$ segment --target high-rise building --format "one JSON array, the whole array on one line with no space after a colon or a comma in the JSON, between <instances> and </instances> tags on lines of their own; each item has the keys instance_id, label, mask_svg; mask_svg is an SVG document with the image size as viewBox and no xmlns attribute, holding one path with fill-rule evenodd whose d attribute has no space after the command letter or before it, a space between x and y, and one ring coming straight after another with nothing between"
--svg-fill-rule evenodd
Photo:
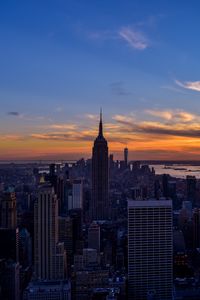
<instances>
[{"instance_id":1,"label":"high-rise building","mask_svg":"<svg viewBox=\"0 0 200 300\"><path fill-rule=\"evenodd\" d=\"M148 299L149 295L153 295L155 300L172 300L173 278L173 274L172 265L173 261L172 212L172 204L171 200L159 200L152 199L148 200L130 200L128 203L128 275L129 285L128 298L132 300L134 299L141 300Z\"/></svg>"},{"instance_id":2,"label":"high-rise building","mask_svg":"<svg viewBox=\"0 0 200 300\"><path fill-rule=\"evenodd\" d=\"M96 249L99 254L100 251L100 227L96 222L92 222L88 230L88 248Z\"/></svg>"},{"instance_id":3,"label":"high-rise building","mask_svg":"<svg viewBox=\"0 0 200 300\"><path fill-rule=\"evenodd\" d=\"M105 220L109 218L110 211L109 208L109 189L108 166L108 147L107 142L103 135L102 113L100 113L99 132L97 137L94 142L92 157L92 197L91 214L92 220Z\"/></svg>"},{"instance_id":4,"label":"high-rise building","mask_svg":"<svg viewBox=\"0 0 200 300\"><path fill-rule=\"evenodd\" d=\"M72 193L71 204L70 201L68 202L69 204L68 208L71 209L82 209L83 205L83 183L81 179L77 179L73 181L72 189Z\"/></svg>"},{"instance_id":5,"label":"high-rise building","mask_svg":"<svg viewBox=\"0 0 200 300\"><path fill-rule=\"evenodd\" d=\"M51 183L54 188L54 189L57 194L57 180L56 169L56 165L54 164L50 164L49 169L49 174L46 179Z\"/></svg>"},{"instance_id":6,"label":"high-rise building","mask_svg":"<svg viewBox=\"0 0 200 300\"><path fill-rule=\"evenodd\" d=\"M59 215L61 215L65 213L66 212L65 207L66 203L65 205L65 177L63 175L59 175L61 176L58 176L56 184L56 192L58 200L58 207Z\"/></svg>"},{"instance_id":7,"label":"high-rise building","mask_svg":"<svg viewBox=\"0 0 200 300\"><path fill-rule=\"evenodd\" d=\"M57 198L52 187L47 184L45 184L40 187L37 200L36 199L34 210L34 255L35 267L36 275L39 280L45 280L64 279L64 274L65 273L61 274L61 268L64 271L64 255L65 257L64 248L58 242L58 203ZM61 267L61 259L63 264L63 267ZM61 252L62 248L63 250L62 254Z\"/></svg>"},{"instance_id":8,"label":"high-rise building","mask_svg":"<svg viewBox=\"0 0 200 300\"><path fill-rule=\"evenodd\" d=\"M128 165L128 148L126 148L128 147L124 148L124 157L125 167L129 166Z\"/></svg>"},{"instance_id":9,"label":"high-rise building","mask_svg":"<svg viewBox=\"0 0 200 300\"><path fill-rule=\"evenodd\" d=\"M186 178L187 184L187 200L192 202L191 203L193 204L194 207L196 200L196 177L194 176L189 176L189 174Z\"/></svg>"},{"instance_id":10,"label":"high-rise building","mask_svg":"<svg viewBox=\"0 0 200 300\"><path fill-rule=\"evenodd\" d=\"M19 260L19 230L17 227L16 229L0 228L0 259L12 260L14 262L18 262Z\"/></svg>"},{"instance_id":11,"label":"high-rise building","mask_svg":"<svg viewBox=\"0 0 200 300\"><path fill-rule=\"evenodd\" d=\"M59 217L58 221L59 223L59 241L63 242L64 244L65 249L67 254L67 258L68 260L68 255L72 255L73 251L73 224L72 219L68 216L64 217Z\"/></svg>"},{"instance_id":12,"label":"high-rise building","mask_svg":"<svg viewBox=\"0 0 200 300\"><path fill-rule=\"evenodd\" d=\"M27 230L26 228L21 228L20 232L19 233L19 259L20 265L24 268L31 266L32 262L32 242L30 234Z\"/></svg>"},{"instance_id":13,"label":"high-rise building","mask_svg":"<svg viewBox=\"0 0 200 300\"><path fill-rule=\"evenodd\" d=\"M199 208L195 208L193 214L192 222L193 224L193 247L196 248L200 248L200 210Z\"/></svg>"},{"instance_id":14,"label":"high-rise building","mask_svg":"<svg viewBox=\"0 0 200 300\"><path fill-rule=\"evenodd\" d=\"M114 158L113 154L110 154L109 159L109 165L110 171L112 171L114 167Z\"/></svg>"},{"instance_id":15,"label":"high-rise building","mask_svg":"<svg viewBox=\"0 0 200 300\"><path fill-rule=\"evenodd\" d=\"M66 252L67 258L67 268L69 271L69 269L73 262L73 252L74 248L73 233L73 224L72 220L69 216L63 217L59 216L58 222L59 226L59 241L64 243L64 248Z\"/></svg>"},{"instance_id":16,"label":"high-rise building","mask_svg":"<svg viewBox=\"0 0 200 300\"><path fill-rule=\"evenodd\" d=\"M72 209L73 199L73 193L72 182L68 179L67 178L65 185L65 204L64 208L65 216L67 212L71 209Z\"/></svg>"},{"instance_id":17,"label":"high-rise building","mask_svg":"<svg viewBox=\"0 0 200 300\"><path fill-rule=\"evenodd\" d=\"M73 209L75 210L70 210L70 212L69 214L72 221L72 227L73 245L73 251L77 251L77 246L79 249L79 245L82 249L81 242L83 239L82 233L83 223L83 217L82 210L80 209Z\"/></svg>"},{"instance_id":18,"label":"high-rise building","mask_svg":"<svg viewBox=\"0 0 200 300\"><path fill-rule=\"evenodd\" d=\"M17 218L16 209L16 197L15 192L13 187L9 187L5 192L2 197L1 204L1 227L11 229L15 229L17 225L17 223L16 216Z\"/></svg>"},{"instance_id":19,"label":"high-rise building","mask_svg":"<svg viewBox=\"0 0 200 300\"><path fill-rule=\"evenodd\" d=\"M5 300L19 300L20 298L20 266L18 262L17 263L12 260L10 260L0 259L0 299Z\"/></svg>"},{"instance_id":20,"label":"high-rise building","mask_svg":"<svg viewBox=\"0 0 200 300\"><path fill-rule=\"evenodd\" d=\"M186 211L186 215L187 213L189 217L188 220L191 220L193 211L192 208L192 202L190 201L183 201L182 204L182 208L180 212L180 214L182 210Z\"/></svg>"},{"instance_id":21,"label":"high-rise building","mask_svg":"<svg viewBox=\"0 0 200 300\"><path fill-rule=\"evenodd\" d=\"M169 182L168 184L170 176L167 174L163 174L162 177L162 182L163 192L163 196L167 198L169 197Z\"/></svg>"}]
</instances>

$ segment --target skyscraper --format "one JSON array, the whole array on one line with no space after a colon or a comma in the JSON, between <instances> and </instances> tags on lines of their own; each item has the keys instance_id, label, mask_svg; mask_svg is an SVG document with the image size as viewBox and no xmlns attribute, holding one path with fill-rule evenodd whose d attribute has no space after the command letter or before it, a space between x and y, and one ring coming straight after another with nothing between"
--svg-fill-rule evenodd
<instances>
[{"instance_id":1,"label":"skyscraper","mask_svg":"<svg viewBox=\"0 0 200 300\"><path fill-rule=\"evenodd\" d=\"M0 259L0 299L5 300L7 299L12 300L19 300L20 298L20 275L19 277L20 271L20 266L18 262L14 262L13 260L8 260Z\"/></svg>"},{"instance_id":2,"label":"skyscraper","mask_svg":"<svg viewBox=\"0 0 200 300\"><path fill-rule=\"evenodd\" d=\"M64 279L64 244L62 248L62 245L58 241L58 201L53 189L50 185L45 184L40 187L37 200L35 203L34 212L34 237L35 241L34 246L35 268L37 278L40 280L45 280Z\"/></svg>"},{"instance_id":3,"label":"skyscraper","mask_svg":"<svg viewBox=\"0 0 200 300\"><path fill-rule=\"evenodd\" d=\"M109 218L109 194L108 190L109 190L108 167L108 147L107 142L103 135L102 112L100 114L99 131L98 135L94 142L92 157L92 201L91 214L92 220L105 220Z\"/></svg>"},{"instance_id":4,"label":"skyscraper","mask_svg":"<svg viewBox=\"0 0 200 300\"><path fill-rule=\"evenodd\" d=\"M98 252L99 254L100 250L100 226L95 222L94 222L90 224L90 226L88 230L88 248L96 249Z\"/></svg>"},{"instance_id":5,"label":"skyscraper","mask_svg":"<svg viewBox=\"0 0 200 300\"><path fill-rule=\"evenodd\" d=\"M193 247L195 248L199 248L200 246L200 210L199 208L195 208L193 214L192 222L193 224Z\"/></svg>"},{"instance_id":6,"label":"skyscraper","mask_svg":"<svg viewBox=\"0 0 200 300\"><path fill-rule=\"evenodd\" d=\"M163 174L162 177L162 182L163 192L163 196L167 198L169 197L169 186L168 188L169 182L168 184L170 176L167 174Z\"/></svg>"},{"instance_id":7,"label":"skyscraper","mask_svg":"<svg viewBox=\"0 0 200 300\"><path fill-rule=\"evenodd\" d=\"M128 147L124 148L124 157L125 167L129 166L128 165L128 148L126 148Z\"/></svg>"},{"instance_id":8,"label":"skyscraper","mask_svg":"<svg viewBox=\"0 0 200 300\"><path fill-rule=\"evenodd\" d=\"M72 190L72 203L73 201L71 209L82 209L83 203L83 183L81 179L77 179L73 181Z\"/></svg>"},{"instance_id":9,"label":"skyscraper","mask_svg":"<svg viewBox=\"0 0 200 300\"><path fill-rule=\"evenodd\" d=\"M15 229L17 225L16 216L17 218L16 209L16 197L15 192L13 187L9 187L3 195L1 202L1 227L9 229Z\"/></svg>"},{"instance_id":10,"label":"skyscraper","mask_svg":"<svg viewBox=\"0 0 200 300\"><path fill-rule=\"evenodd\" d=\"M14 262L18 262L19 260L19 230L17 227L16 229L0 228L0 259L12 260Z\"/></svg>"},{"instance_id":11,"label":"skyscraper","mask_svg":"<svg viewBox=\"0 0 200 300\"><path fill-rule=\"evenodd\" d=\"M172 263L173 259L172 236L172 204L171 200L153 200L130 200L128 204L128 271L129 289L128 298L131 299L144 300L151 296L155 299L172 300L173 276Z\"/></svg>"},{"instance_id":12,"label":"skyscraper","mask_svg":"<svg viewBox=\"0 0 200 300\"><path fill-rule=\"evenodd\" d=\"M196 178L195 176L191 176L187 175L186 179L187 183L187 200L191 202L194 207L196 200Z\"/></svg>"}]
</instances>

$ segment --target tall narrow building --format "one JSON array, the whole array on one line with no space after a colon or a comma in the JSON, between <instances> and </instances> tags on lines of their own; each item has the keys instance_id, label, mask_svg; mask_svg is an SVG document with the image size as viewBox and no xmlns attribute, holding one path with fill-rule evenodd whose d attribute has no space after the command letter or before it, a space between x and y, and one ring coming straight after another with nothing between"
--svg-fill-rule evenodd
<instances>
[{"instance_id":1,"label":"tall narrow building","mask_svg":"<svg viewBox=\"0 0 200 300\"><path fill-rule=\"evenodd\" d=\"M124 148L124 158L125 166L127 169L128 163L128 148L126 148L128 147Z\"/></svg>"},{"instance_id":2,"label":"tall narrow building","mask_svg":"<svg viewBox=\"0 0 200 300\"><path fill-rule=\"evenodd\" d=\"M92 222L90 225L90 226L88 230L88 248L96 249L99 254L100 250L100 227L96 222Z\"/></svg>"},{"instance_id":3,"label":"tall narrow building","mask_svg":"<svg viewBox=\"0 0 200 300\"><path fill-rule=\"evenodd\" d=\"M16 209L16 197L14 189L15 188L9 187L3 195L3 197L1 201L1 227L9 229L16 229L17 223L17 219L16 221L17 216Z\"/></svg>"},{"instance_id":4,"label":"tall narrow building","mask_svg":"<svg viewBox=\"0 0 200 300\"><path fill-rule=\"evenodd\" d=\"M108 166L108 147L107 142L103 135L102 112L100 114L99 131L98 135L94 142L92 157L92 201L91 214L92 220L108 220L110 212L109 205L109 189Z\"/></svg>"},{"instance_id":5,"label":"tall narrow building","mask_svg":"<svg viewBox=\"0 0 200 300\"><path fill-rule=\"evenodd\" d=\"M63 244L58 242L58 201L52 186L47 184L40 186L40 187L37 199L35 203L34 210L34 248L35 268L36 276L38 280L59 280L64 278L65 259L64 246Z\"/></svg>"}]
</instances>

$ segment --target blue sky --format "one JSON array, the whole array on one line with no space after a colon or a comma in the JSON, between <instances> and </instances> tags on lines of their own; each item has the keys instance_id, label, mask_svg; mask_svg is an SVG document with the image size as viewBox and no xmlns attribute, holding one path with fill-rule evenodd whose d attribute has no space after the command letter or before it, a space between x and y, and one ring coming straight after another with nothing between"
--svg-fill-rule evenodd
<instances>
[{"instance_id":1,"label":"blue sky","mask_svg":"<svg viewBox=\"0 0 200 300\"><path fill-rule=\"evenodd\" d=\"M196 116L191 120L195 121L200 113L199 97L200 87L199 34L200 22L199 17L200 5L199 1L158 1L78 0L46 0L15 1L8 0L0 2L0 133L4 138L15 135L24 137L37 133L49 133L48 125L72 123L90 127L92 116L94 121L101 105L103 109L105 122L111 123L116 121L116 116L131 117L136 118L137 122L152 121L166 125L169 119L158 119L159 112L165 116L164 112L187 113ZM173 116L173 124L179 125L186 120L178 120Z\"/></svg>"}]
</instances>

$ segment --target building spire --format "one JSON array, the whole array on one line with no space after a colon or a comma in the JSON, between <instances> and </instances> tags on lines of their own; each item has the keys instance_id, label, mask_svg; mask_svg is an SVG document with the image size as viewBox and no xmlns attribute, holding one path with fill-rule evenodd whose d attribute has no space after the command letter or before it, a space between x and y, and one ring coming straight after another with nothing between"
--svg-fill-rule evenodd
<instances>
[{"instance_id":1,"label":"building spire","mask_svg":"<svg viewBox=\"0 0 200 300\"><path fill-rule=\"evenodd\" d=\"M102 117L102 108L100 108L100 116L99 129L99 137L103 137L103 130Z\"/></svg>"}]
</instances>

